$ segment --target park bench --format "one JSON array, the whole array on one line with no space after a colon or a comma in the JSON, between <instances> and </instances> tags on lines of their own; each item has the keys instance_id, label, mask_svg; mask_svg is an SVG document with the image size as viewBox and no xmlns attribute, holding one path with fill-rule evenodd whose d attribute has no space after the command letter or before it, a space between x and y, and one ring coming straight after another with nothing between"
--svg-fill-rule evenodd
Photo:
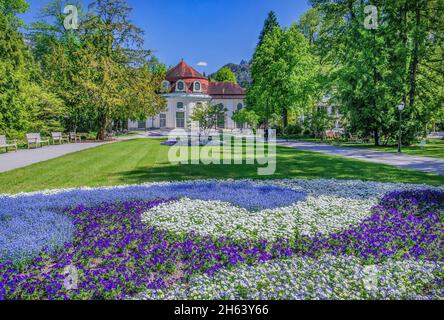
<instances>
[{"instance_id":1,"label":"park bench","mask_svg":"<svg viewBox=\"0 0 444 320\"><path fill-rule=\"evenodd\" d=\"M5 148L6 150L6 152L8 152L8 148L15 148L15 151L17 151L17 141L15 140L13 140L9 142L8 141L4 135L0 135L0 148Z\"/></svg>"},{"instance_id":2,"label":"park bench","mask_svg":"<svg viewBox=\"0 0 444 320\"><path fill-rule=\"evenodd\" d=\"M36 149L40 144L41 147L44 143L47 144L49 147L50 141L48 140L42 140L41 137L40 133L28 133L30 134L26 134L26 138L28 146L28 149L30 149L32 145L35 145Z\"/></svg>"},{"instance_id":3,"label":"park bench","mask_svg":"<svg viewBox=\"0 0 444 320\"><path fill-rule=\"evenodd\" d=\"M364 142L363 139L362 140L359 136L350 134L349 137L349 142L354 143L362 143Z\"/></svg>"},{"instance_id":4,"label":"park bench","mask_svg":"<svg viewBox=\"0 0 444 320\"><path fill-rule=\"evenodd\" d=\"M444 139L444 132L432 132L427 138L432 140L437 139Z\"/></svg>"},{"instance_id":5,"label":"park bench","mask_svg":"<svg viewBox=\"0 0 444 320\"><path fill-rule=\"evenodd\" d=\"M63 144L63 141L67 141L69 144L69 137L65 137L61 132L52 132L52 136L53 144L56 144L56 140L59 144Z\"/></svg>"},{"instance_id":6,"label":"park bench","mask_svg":"<svg viewBox=\"0 0 444 320\"><path fill-rule=\"evenodd\" d=\"M81 144L81 136L79 135L75 132L70 132L69 135L69 142L75 141L73 142L75 143L80 142Z\"/></svg>"}]
</instances>

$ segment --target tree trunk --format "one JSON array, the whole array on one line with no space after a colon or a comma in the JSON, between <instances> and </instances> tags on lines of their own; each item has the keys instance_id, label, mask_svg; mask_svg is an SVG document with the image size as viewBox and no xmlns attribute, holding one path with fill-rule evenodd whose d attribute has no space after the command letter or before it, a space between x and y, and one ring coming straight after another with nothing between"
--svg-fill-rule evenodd
<instances>
[{"instance_id":1,"label":"tree trunk","mask_svg":"<svg viewBox=\"0 0 444 320\"><path fill-rule=\"evenodd\" d=\"M288 126L288 110L285 108L284 107L282 114L283 129L287 128Z\"/></svg>"},{"instance_id":2,"label":"tree trunk","mask_svg":"<svg viewBox=\"0 0 444 320\"><path fill-rule=\"evenodd\" d=\"M374 138L375 146L378 146L376 147L380 146L380 138L379 131L380 130L376 129L374 131Z\"/></svg>"},{"instance_id":3,"label":"tree trunk","mask_svg":"<svg viewBox=\"0 0 444 320\"><path fill-rule=\"evenodd\" d=\"M106 116L101 116L99 122L99 129L97 135L97 140L102 141L104 141L106 138L106 134L108 126L108 120Z\"/></svg>"},{"instance_id":4,"label":"tree trunk","mask_svg":"<svg viewBox=\"0 0 444 320\"><path fill-rule=\"evenodd\" d=\"M410 83L409 98L409 102L410 110L413 110L416 94L416 82L419 60L419 45L420 39L419 34L418 36L421 21L420 8L418 3L415 10L416 22L416 33L414 39L414 47L410 67Z\"/></svg>"}]
</instances>

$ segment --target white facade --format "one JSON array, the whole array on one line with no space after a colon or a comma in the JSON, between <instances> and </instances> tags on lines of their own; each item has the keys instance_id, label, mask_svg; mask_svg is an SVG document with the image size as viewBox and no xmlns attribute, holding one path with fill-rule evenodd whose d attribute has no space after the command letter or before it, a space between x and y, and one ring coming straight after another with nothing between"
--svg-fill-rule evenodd
<instances>
[{"instance_id":1,"label":"white facade","mask_svg":"<svg viewBox=\"0 0 444 320\"><path fill-rule=\"evenodd\" d=\"M241 125L237 125L232 119L233 113L240 108L244 107L244 99L212 99L210 95L197 94L173 93L174 94L163 95L167 101L167 107L165 111L154 117L141 121L129 121L129 130L162 129L187 128L194 108L199 103L222 104L227 109L225 123L224 129L232 130L235 129L240 129Z\"/></svg>"},{"instance_id":2,"label":"white facade","mask_svg":"<svg viewBox=\"0 0 444 320\"><path fill-rule=\"evenodd\" d=\"M232 116L235 111L244 107L245 90L236 84L225 82L212 82L206 77L202 75L182 60L177 66L168 71L166 78L162 83L162 92L167 92L161 95L166 99L167 103L165 110L155 117L140 121L129 121L128 129L133 130L162 129L169 130L179 128L188 128L191 123L191 118L194 108L199 104L211 104L213 105L222 104L227 111L226 114L225 123L218 128L230 130L237 129L241 129L244 125L237 124L232 120Z\"/></svg>"}]
</instances>

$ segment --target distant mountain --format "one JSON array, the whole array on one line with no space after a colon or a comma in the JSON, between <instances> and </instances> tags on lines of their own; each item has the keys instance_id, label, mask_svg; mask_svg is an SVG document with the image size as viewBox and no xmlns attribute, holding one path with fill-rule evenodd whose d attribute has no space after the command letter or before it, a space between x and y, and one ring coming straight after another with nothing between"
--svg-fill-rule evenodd
<instances>
[{"instance_id":1,"label":"distant mountain","mask_svg":"<svg viewBox=\"0 0 444 320\"><path fill-rule=\"evenodd\" d=\"M224 67L228 67L236 76L236 77L238 84L244 88L247 88L252 82L251 74L250 70L251 66L247 61L243 60L238 64L230 63L225 65ZM212 75L208 76L211 77Z\"/></svg>"}]
</instances>

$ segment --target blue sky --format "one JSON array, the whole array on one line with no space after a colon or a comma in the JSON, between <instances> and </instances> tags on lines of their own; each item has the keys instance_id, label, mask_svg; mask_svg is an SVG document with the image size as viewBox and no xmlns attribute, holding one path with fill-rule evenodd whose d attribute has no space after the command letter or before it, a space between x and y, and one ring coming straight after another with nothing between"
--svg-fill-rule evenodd
<instances>
[{"instance_id":1,"label":"blue sky","mask_svg":"<svg viewBox=\"0 0 444 320\"><path fill-rule=\"evenodd\" d=\"M250 59L255 47L267 13L271 10L275 11L282 26L288 26L297 21L300 17L309 7L308 0L128 0L129 4L134 8L132 15L133 22L145 31L145 47L156 51L158 58L167 65L176 65L182 57L191 65L202 72L210 73L215 71L228 62L238 63L243 59ZM42 5L48 2L47 0L27 0L32 9L22 17L28 23L34 21ZM207 62L207 67L197 66L198 62Z\"/></svg>"}]
</instances>

